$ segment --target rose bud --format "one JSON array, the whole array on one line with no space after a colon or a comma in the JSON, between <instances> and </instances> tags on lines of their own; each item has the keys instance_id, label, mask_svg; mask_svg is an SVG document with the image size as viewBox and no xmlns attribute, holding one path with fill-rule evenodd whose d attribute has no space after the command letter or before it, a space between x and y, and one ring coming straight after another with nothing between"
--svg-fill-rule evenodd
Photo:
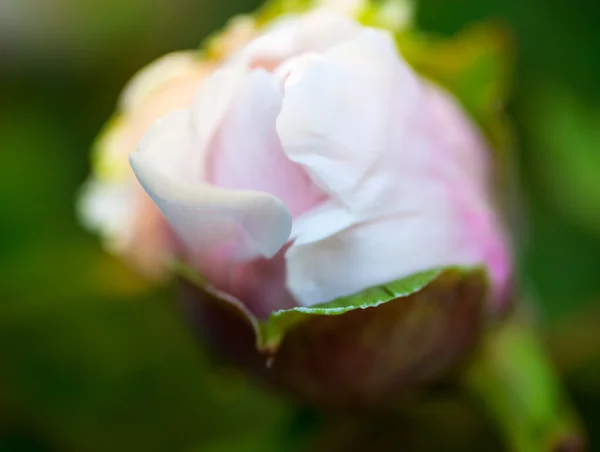
<instances>
[{"instance_id":1,"label":"rose bud","mask_svg":"<svg viewBox=\"0 0 600 452\"><path fill-rule=\"evenodd\" d=\"M449 92L418 75L406 62L388 31L364 26L338 9L324 7L274 20L231 52L209 63L196 60L180 72L159 63L142 78L160 80L161 90L127 96L146 99L122 110L128 124L122 146L113 141L115 160L119 162L152 119L169 112L151 126L129 160L147 199L128 175L125 186L138 198L139 209L123 208L110 230L119 232L121 249L142 266L164 271L160 263L169 255L176 255L185 310L199 335L222 354L258 378L283 389L305 401L321 404L367 406L390 402L412 390L451 373L476 345L487 313L499 313L505 302L512 267L507 240L494 203L490 145ZM88 202L104 222L111 220L99 202Z\"/></svg>"},{"instance_id":2,"label":"rose bud","mask_svg":"<svg viewBox=\"0 0 600 452\"><path fill-rule=\"evenodd\" d=\"M373 404L440 376L459 362L477 339L483 308L499 308L511 270L505 237L492 204L489 168L490 149L451 96L417 75L402 58L392 37L386 31L363 27L350 18L324 9L278 22L242 48L201 84L191 107L168 114L151 127L129 160L138 180L167 219L179 243L179 257L205 280L201 287L187 285L184 297L201 334L243 366L300 396L316 402Z\"/></svg>"}]
</instances>

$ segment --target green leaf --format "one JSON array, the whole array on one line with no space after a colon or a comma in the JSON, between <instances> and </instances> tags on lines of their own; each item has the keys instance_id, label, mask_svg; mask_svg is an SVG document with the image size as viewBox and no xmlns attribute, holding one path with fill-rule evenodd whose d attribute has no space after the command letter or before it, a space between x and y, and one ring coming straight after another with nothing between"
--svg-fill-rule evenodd
<instances>
[{"instance_id":1,"label":"green leaf","mask_svg":"<svg viewBox=\"0 0 600 452\"><path fill-rule=\"evenodd\" d=\"M548 199L567 218L589 232L600 235L600 185L598 181L598 168L600 168L600 132L600 109L577 98L571 87L559 86L539 86L534 93L535 100L528 109L529 128L538 145L531 148L532 159Z\"/></svg>"},{"instance_id":2,"label":"green leaf","mask_svg":"<svg viewBox=\"0 0 600 452\"><path fill-rule=\"evenodd\" d=\"M272 352L276 350L288 331L295 325L304 320L307 316L316 315L330 316L343 314L350 311L358 309L374 308L389 301L407 296L419 291L440 275L442 269L435 269L414 274L405 278L383 285L367 289L356 294L336 299L330 302L319 304L309 307L298 307L273 312L266 321L259 322L259 335L257 344L260 349Z\"/></svg>"}]
</instances>

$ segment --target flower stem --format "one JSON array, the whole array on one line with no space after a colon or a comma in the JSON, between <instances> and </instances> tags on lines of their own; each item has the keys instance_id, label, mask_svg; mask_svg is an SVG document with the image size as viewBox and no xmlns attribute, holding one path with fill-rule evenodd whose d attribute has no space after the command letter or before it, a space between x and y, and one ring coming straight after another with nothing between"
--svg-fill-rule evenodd
<instances>
[{"instance_id":1,"label":"flower stem","mask_svg":"<svg viewBox=\"0 0 600 452\"><path fill-rule=\"evenodd\" d=\"M466 373L465 382L471 393L479 399L487 410L491 419L500 431L512 452L578 452L586 449L585 442L580 423L547 357L543 345L525 320L516 316L509 318L496 329L490 332L477 356Z\"/></svg>"}]
</instances>

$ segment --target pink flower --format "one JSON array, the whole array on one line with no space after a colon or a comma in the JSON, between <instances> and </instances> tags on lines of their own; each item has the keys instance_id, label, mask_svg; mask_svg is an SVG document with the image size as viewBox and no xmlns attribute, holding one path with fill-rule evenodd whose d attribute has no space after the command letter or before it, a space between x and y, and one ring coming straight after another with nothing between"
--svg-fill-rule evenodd
<instances>
[{"instance_id":1,"label":"pink flower","mask_svg":"<svg viewBox=\"0 0 600 452\"><path fill-rule=\"evenodd\" d=\"M492 201L489 164L490 152L484 139L449 94L421 78L405 63L390 35L384 31L363 27L347 16L323 8L304 15L281 19L227 60L209 78L200 83L191 107L170 113L152 126L129 159L136 177L168 221L179 243L175 246L214 286L240 300L260 318L278 309L322 303L425 270L451 265L484 266L489 272L496 304L511 275L507 242Z\"/></svg>"}]
</instances>

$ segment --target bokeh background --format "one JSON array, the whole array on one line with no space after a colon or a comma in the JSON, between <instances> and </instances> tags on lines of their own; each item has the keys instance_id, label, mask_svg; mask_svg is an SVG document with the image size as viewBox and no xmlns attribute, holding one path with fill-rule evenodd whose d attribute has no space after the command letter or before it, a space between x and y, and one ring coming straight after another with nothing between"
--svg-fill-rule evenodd
<instances>
[{"instance_id":1,"label":"bokeh background","mask_svg":"<svg viewBox=\"0 0 600 452\"><path fill-rule=\"evenodd\" d=\"M222 26L230 15L253 10L259 0L0 0L0 451L122 451L299 450L319 422L318 416L259 390L230 369L214 366L185 330L168 291L152 289L123 264L102 250L97 240L79 226L75 212L75 197L89 170L89 148L98 130L113 110L120 89L136 70L167 51L196 47L204 36ZM503 21L511 28L517 48L512 100L509 109L519 137L518 178L523 198L520 247L520 277L535 306L553 358L562 372L590 433L592 450L600 450L600 28L600 4L595 0L419 0L416 20L424 30L451 35L470 23L490 19ZM468 432L479 416L463 414L460 428L436 430L441 436ZM484 426L480 444L470 432L473 450L491 450L493 440ZM332 429L342 436L357 427L350 422ZM386 433L381 423L376 438Z\"/></svg>"}]
</instances>

